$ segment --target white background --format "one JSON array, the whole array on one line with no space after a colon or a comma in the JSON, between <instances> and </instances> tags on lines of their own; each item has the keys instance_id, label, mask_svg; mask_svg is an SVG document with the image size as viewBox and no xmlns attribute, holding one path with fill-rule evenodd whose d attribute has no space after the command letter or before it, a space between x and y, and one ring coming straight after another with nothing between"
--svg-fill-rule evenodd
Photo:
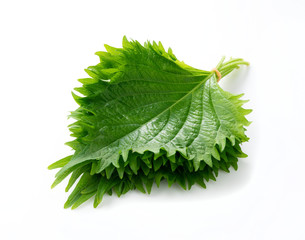
<instances>
[{"instance_id":1,"label":"white background","mask_svg":"<svg viewBox=\"0 0 305 240\"><path fill-rule=\"evenodd\" d=\"M1 157L0 190L0 239L193 239L224 240L305 239L305 208L304 107L305 99L304 56L305 2L301 0L285 0L177 1L114 1L42 1L13 1L5 0L0 2L0 91ZM71 96L71 90L80 84L75 80L86 76L83 69L98 62L95 52L103 49L104 42L120 48L123 35L141 42L148 40L162 41L165 47L171 47L178 58L195 67L207 70L215 67L222 55L244 58L252 64L248 69L244 68L221 80L221 87L234 93L245 93L244 99L252 100L245 106L254 110L248 117L253 122L247 133L251 140L242 147L249 156L246 160L241 158L238 171L220 175L217 181L208 183L206 190L195 186L188 192L175 187L168 189L165 184L158 190L155 186L150 196L134 191L120 197L105 197L100 207L93 209L91 200L74 211L62 209L68 194L64 192L65 183L53 189L49 189L56 172L46 170L49 164L71 153L70 149L63 143L70 140L67 115L77 107Z\"/></svg>"}]
</instances>

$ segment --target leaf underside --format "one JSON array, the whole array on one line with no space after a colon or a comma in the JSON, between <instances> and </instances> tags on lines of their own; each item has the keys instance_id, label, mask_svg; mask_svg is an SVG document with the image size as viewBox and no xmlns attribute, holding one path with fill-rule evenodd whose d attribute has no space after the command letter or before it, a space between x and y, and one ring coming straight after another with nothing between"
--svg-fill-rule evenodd
<instances>
[{"instance_id":1,"label":"leaf underside","mask_svg":"<svg viewBox=\"0 0 305 240\"><path fill-rule=\"evenodd\" d=\"M55 186L72 172L67 191L81 175L81 178L64 206L75 208L95 195L94 206L97 207L106 193L111 195L113 191L119 196L133 189L150 193L154 181L159 186L161 179L167 179L169 186L176 182L185 189L196 183L203 187L209 179L215 180L219 169L228 172L230 167L237 169L237 158L247 156L241 151L240 144L248 140L244 128L251 123L244 117L251 111L242 108L244 101L240 99L242 95L233 95L221 89L217 82L217 76L214 71L205 71L193 68L178 60L173 54L171 48L166 52L161 44L146 42L143 46L136 41L128 41L124 36L122 48L115 48L105 45L107 52L97 52L101 62L94 66L90 66L85 70L91 78L79 79L83 86L75 89L82 95L72 94L79 107L69 115L76 120L69 128L75 140L66 144L75 150L74 154L50 165L49 169L62 168L56 175ZM240 59L231 59L225 63L221 61L216 68L224 76L240 66L249 64Z\"/></svg>"}]
</instances>

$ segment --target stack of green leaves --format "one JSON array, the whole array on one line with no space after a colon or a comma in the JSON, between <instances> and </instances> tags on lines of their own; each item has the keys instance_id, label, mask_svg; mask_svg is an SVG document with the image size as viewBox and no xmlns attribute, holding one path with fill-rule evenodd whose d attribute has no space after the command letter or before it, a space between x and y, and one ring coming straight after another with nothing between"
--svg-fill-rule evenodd
<instances>
[{"instance_id":1,"label":"stack of green leaves","mask_svg":"<svg viewBox=\"0 0 305 240\"><path fill-rule=\"evenodd\" d=\"M161 180L166 180L169 186L177 182L183 189L189 189L196 183L205 188L205 182L216 179L219 169L228 172L231 167L237 169L238 158L246 157L240 146L242 142L248 141L245 131L250 122L244 116L252 111L241 108L245 101L239 99L243 95L233 95L221 89L217 81L242 65L249 65L242 59L231 59L225 62L223 57L214 70L204 71L191 67L177 59L170 48L166 52L161 43L147 42L142 46L138 41L128 41L124 36L122 48L116 48L105 45L107 52L97 52L101 62L85 70L91 78L79 79L83 86L74 89L80 93L72 95L80 107L70 114L76 121L68 127L76 139L66 144L74 149L74 154L49 165L49 169L61 168L56 175L52 188L71 174L66 191L76 184L64 206L75 208L94 196L94 208L100 204L104 195L115 193L119 196L133 189L150 193L154 182L158 187Z\"/></svg>"}]
</instances>

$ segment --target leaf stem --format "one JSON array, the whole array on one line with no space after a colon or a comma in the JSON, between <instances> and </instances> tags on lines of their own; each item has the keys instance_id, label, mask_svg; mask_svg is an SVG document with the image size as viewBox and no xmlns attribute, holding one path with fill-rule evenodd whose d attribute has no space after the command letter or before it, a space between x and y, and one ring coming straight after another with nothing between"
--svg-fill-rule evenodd
<instances>
[{"instance_id":1,"label":"leaf stem","mask_svg":"<svg viewBox=\"0 0 305 240\"><path fill-rule=\"evenodd\" d=\"M222 78L230 73L234 70L239 68L242 65L249 65L249 63L240 58L231 58L226 62L224 62L225 58L226 57L222 57L219 63L217 64L216 68L221 75ZM215 73L216 75L216 70Z\"/></svg>"}]
</instances>

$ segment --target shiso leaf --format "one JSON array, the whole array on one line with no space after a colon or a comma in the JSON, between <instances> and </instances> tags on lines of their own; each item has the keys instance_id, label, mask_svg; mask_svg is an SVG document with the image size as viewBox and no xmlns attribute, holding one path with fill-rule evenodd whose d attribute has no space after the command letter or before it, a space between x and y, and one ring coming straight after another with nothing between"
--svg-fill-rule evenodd
<instances>
[{"instance_id":1,"label":"shiso leaf","mask_svg":"<svg viewBox=\"0 0 305 240\"><path fill-rule=\"evenodd\" d=\"M64 206L75 208L95 195L94 207L98 206L106 193L111 195L113 190L119 196L133 189L150 193L154 181L159 188L161 180L166 179L169 186L177 182L183 189L189 189L196 183L205 188L205 181L216 180L219 169L228 172L231 165L236 171L238 158L247 157L240 147L241 143L250 140L244 133L250 122L244 117L252 111L241 107L246 101L240 99L242 95L234 95L221 89L218 84L219 76L225 76L242 65L249 65L242 58L232 59L226 62L223 57L214 71L206 71L194 68L177 59L170 47L167 52L161 43L147 41L143 46L137 41L130 41L124 36L122 49L105 45L106 52L100 51L95 54L101 59L99 63L86 69L89 78L78 79L83 85L74 89L82 95L72 94L79 107L69 115L77 121L68 126L75 140L66 144L75 150L74 154L51 164L48 169L60 168L52 187L56 186L72 172L66 191L70 189L80 176L82 176Z\"/></svg>"}]
</instances>

